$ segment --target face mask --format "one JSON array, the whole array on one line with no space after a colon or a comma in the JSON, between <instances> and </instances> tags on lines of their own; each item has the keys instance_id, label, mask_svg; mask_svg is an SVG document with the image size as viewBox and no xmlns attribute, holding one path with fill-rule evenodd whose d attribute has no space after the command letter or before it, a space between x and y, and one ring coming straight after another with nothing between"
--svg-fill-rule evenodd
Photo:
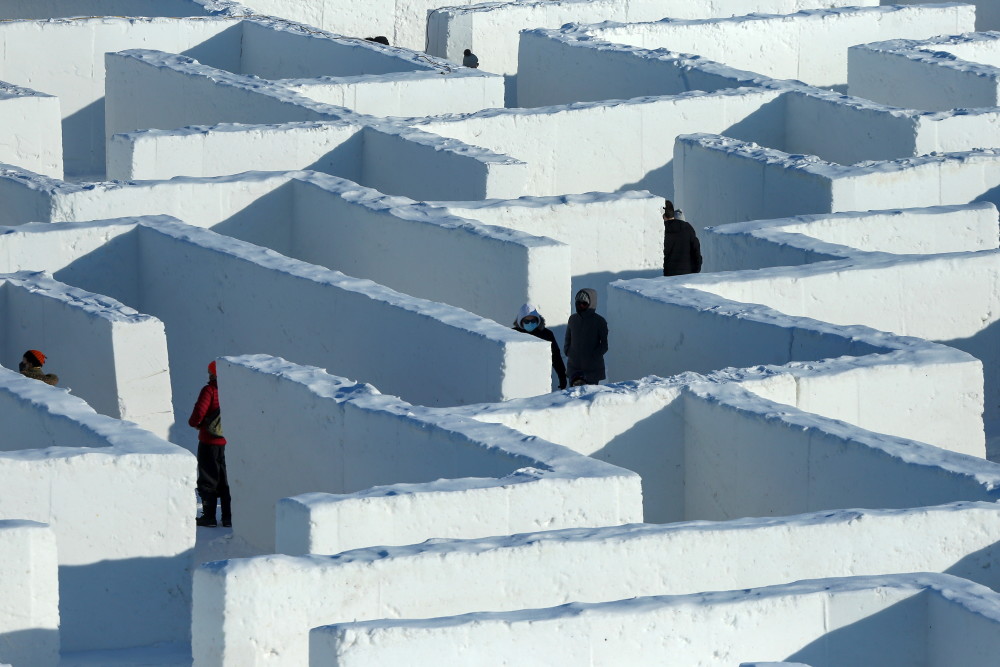
<instances>
[{"instance_id":1,"label":"face mask","mask_svg":"<svg viewBox=\"0 0 1000 667\"><path fill-rule=\"evenodd\" d=\"M589 304L585 302L576 302L575 306L577 313L581 314L589 309Z\"/></svg>"},{"instance_id":2,"label":"face mask","mask_svg":"<svg viewBox=\"0 0 1000 667\"><path fill-rule=\"evenodd\" d=\"M528 332L534 331L538 326L540 322L534 321L529 321L531 322L526 322L522 324L523 329Z\"/></svg>"}]
</instances>

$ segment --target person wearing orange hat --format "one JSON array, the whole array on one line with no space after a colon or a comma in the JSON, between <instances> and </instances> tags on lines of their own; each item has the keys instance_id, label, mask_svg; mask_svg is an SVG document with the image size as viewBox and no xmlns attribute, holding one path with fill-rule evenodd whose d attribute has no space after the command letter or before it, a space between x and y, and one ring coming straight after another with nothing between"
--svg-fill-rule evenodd
<instances>
[{"instance_id":1,"label":"person wearing orange hat","mask_svg":"<svg viewBox=\"0 0 1000 667\"><path fill-rule=\"evenodd\" d=\"M57 385L59 379L57 375L43 373L42 368L47 356L38 350L29 350L25 352L19 365L19 372L24 376L41 381L53 386Z\"/></svg>"},{"instance_id":2,"label":"person wearing orange hat","mask_svg":"<svg viewBox=\"0 0 1000 667\"><path fill-rule=\"evenodd\" d=\"M189 419L189 426L199 429L199 444L197 453L198 467L197 489L202 500L203 514L195 520L198 526L207 527L217 527L216 510L217 502L221 500L222 526L232 527L231 500L225 457L226 438L222 436L221 413L216 372L216 362L212 361L208 366L209 379L207 384L202 388Z\"/></svg>"}]
</instances>

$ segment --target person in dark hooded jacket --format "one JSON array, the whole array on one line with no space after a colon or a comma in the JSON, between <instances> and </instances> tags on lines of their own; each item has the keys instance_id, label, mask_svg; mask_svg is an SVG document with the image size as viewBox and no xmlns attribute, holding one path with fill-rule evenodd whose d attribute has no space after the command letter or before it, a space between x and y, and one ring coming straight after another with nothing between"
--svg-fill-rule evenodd
<instances>
[{"instance_id":1,"label":"person in dark hooded jacket","mask_svg":"<svg viewBox=\"0 0 1000 667\"><path fill-rule=\"evenodd\" d=\"M552 358L552 368L557 374L560 390L565 389L567 385L566 371L558 344L553 333L545 325L545 320L531 303L527 303L522 306L514 323L513 329L520 332L529 334L550 343Z\"/></svg>"},{"instance_id":2,"label":"person in dark hooded jacket","mask_svg":"<svg viewBox=\"0 0 1000 667\"><path fill-rule=\"evenodd\" d=\"M575 297L575 313L570 316L565 336L564 347L567 358L567 373L573 386L584 384L597 384L606 377L604 357L608 350L608 328L606 320L596 312L597 294L593 289L586 288L578 291Z\"/></svg>"},{"instance_id":3,"label":"person in dark hooded jacket","mask_svg":"<svg viewBox=\"0 0 1000 667\"><path fill-rule=\"evenodd\" d=\"M670 276L682 275L701 272L702 258L700 250L700 244L695 231L691 224L675 217L675 210L670 200L666 200L662 211L664 226L663 259L663 276Z\"/></svg>"}]
</instances>

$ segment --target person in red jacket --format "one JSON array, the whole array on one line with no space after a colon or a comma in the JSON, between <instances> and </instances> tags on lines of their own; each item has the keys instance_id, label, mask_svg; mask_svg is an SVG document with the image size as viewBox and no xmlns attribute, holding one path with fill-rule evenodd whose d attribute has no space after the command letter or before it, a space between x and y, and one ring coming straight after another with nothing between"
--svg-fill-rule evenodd
<instances>
[{"instance_id":1,"label":"person in red jacket","mask_svg":"<svg viewBox=\"0 0 1000 667\"><path fill-rule=\"evenodd\" d=\"M199 429L199 443L197 455L198 465L197 489L202 500L203 514L196 520L197 526L217 527L216 512L217 501L221 500L222 525L227 528L232 526L231 499L225 457L225 446L227 442L222 434L220 405L216 373L216 362L212 361L208 366L209 379L207 384L202 388L188 422L191 427Z\"/></svg>"}]
</instances>

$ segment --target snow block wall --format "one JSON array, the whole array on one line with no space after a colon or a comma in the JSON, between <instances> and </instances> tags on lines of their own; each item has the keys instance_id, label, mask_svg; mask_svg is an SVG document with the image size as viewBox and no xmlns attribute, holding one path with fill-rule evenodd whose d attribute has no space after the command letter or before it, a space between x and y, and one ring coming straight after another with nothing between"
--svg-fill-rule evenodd
<instances>
[{"instance_id":1,"label":"snow block wall","mask_svg":"<svg viewBox=\"0 0 1000 667\"><path fill-rule=\"evenodd\" d=\"M518 57L517 102L525 107L656 94L673 94L693 90L711 91L753 84L772 75L803 80L811 84L830 85L847 83L847 48L860 42L898 38L924 39L946 32L959 33L973 31L975 16L973 6L956 4L928 6L856 8L806 11L786 16L751 16L693 21L667 20L651 24L601 24L597 26L568 25L558 30L535 29L522 31ZM775 63L796 64L802 60L815 65L816 71L777 69ZM717 53L715 59L705 51L731 46L741 54ZM812 25L816 36L799 41L799 31ZM769 54L767 61L755 61L750 54L759 51ZM788 40L769 39L775 32L787 34ZM657 37L659 31L671 31L670 39ZM675 44L685 39L690 36L685 49ZM824 44L824 56L815 48L816 44ZM649 33L648 47L645 39L634 38ZM789 41L787 52L779 51ZM751 72L743 66L759 67Z\"/></svg>"},{"instance_id":2,"label":"snow block wall","mask_svg":"<svg viewBox=\"0 0 1000 667\"><path fill-rule=\"evenodd\" d=\"M1000 628L1000 596L990 589L947 575L904 575L809 581L756 589L682 596L663 596L594 604L576 603L539 610L473 614L429 620L390 620L340 624L314 629L310 634L310 658L313 664L357 667L389 664L402 661L416 665L487 661L504 652L529 653L544 664L611 664L623 660L632 664L680 661L694 665L709 653L721 662L749 655L802 660L817 665L828 659L843 664L901 664L905 661L942 667L953 664L954 655L938 655L935 647L965 641L965 632L952 633L967 622L974 629L970 643L975 647L963 656L963 665L991 665L999 647L995 632ZM699 633L704 626L726 628L719 632ZM807 663L773 662L767 665L802 665ZM858 609L866 609L861 619Z\"/></svg>"},{"instance_id":3,"label":"snow block wall","mask_svg":"<svg viewBox=\"0 0 1000 667\"><path fill-rule=\"evenodd\" d=\"M737 68L780 79L796 79L815 86L831 86L848 83L847 52L849 46L893 38L925 38L944 33L955 34L974 30L975 8L969 4L936 5L868 7L848 7L802 11L795 14L771 15L760 13L724 18L684 20L668 19L653 23L605 24L584 29L588 35L596 39L646 50L667 49L675 53L693 54Z\"/></svg>"},{"instance_id":4,"label":"snow block wall","mask_svg":"<svg viewBox=\"0 0 1000 667\"><path fill-rule=\"evenodd\" d=\"M129 423L105 418L63 390L0 368L0 413L6 426L5 451L0 456L0 518L32 520L50 524L59 549L59 630L62 651L94 650L109 647L142 646L158 642L184 642L189 635L190 552L194 545L194 506L191 490L195 484L196 462L191 454ZM136 516L156 528L139 539L121 527L135 524Z\"/></svg>"},{"instance_id":5,"label":"snow block wall","mask_svg":"<svg viewBox=\"0 0 1000 667\"><path fill-rule=\"evenodd\" d=\"M0 187L7 187L14 197L39 193L47 200L45 222L71 222L165 213L196 226L271 249L290 257L374 281L407 294L459 307L505 324L525 301L534 303L550 314L553 324L564 324L569 314L570 246L541 236L495 226L474 222L409 199L388 197L350 181L311 172L246 173L236 176L208 178L177 178L169 181L100 183L84 186L41 178L23 170L0 174ZM38 213L12 211L3 222L16 225L39 219ZM496 275L509 269L513 274L502 292L496 291ZM382 261L387 251L396 259L390 263ZM644 245L655 258L656 251L648 241ZM440 266L440 271L427 270L431 266Z\"/></svg>"},{"instance_id":6,"label":"snow block wall","mask_svg":"<svg viewBox=\"0 0 1000 667\"><path fill-rule=\"evenodd\" d=\"M849 51L849 90L851 94L890 105L934 111L947 111L957 108L995 107L1000 105L1000 33L974 33L926 40L896 40L853 46Z\"/></svg>"},{"instance_id":7,"label":"snow block wall","mask_svg":"<svg viewBox=\"0 0 1000 667\"><path fill-rule=\"evenodd\" d=\"M848 212L736 223L703 229L700 238L703 251L707 259L705 268L711 272L732 271L781 266L792 266L851 257L866 257L869 253L922 254L970 252L1000 248L997 231L998 208L989 201L965 205L861 212Z\"/></svg>"},{"instance_id":8,"label":"snow block wall","mask_svg":"<svg viewBox=\"0 0 1000 667\"><path fill-rule=\"evenodd\" d=\"M161 320L169 331L177 323L177 333L168 337L175 414L186 414L203 382L206 363L226 351L252 352L264 348L383 384L386 390L426 405L450 405L548 393L550 352L548 344L453 307L407 296L365 280L350 277L160 216L96 223L23 225L0 237L6 251L7 271L30 269L51 271L58 279L115 298ZM134 266L136 281L127 285L109 278L103 268L105 262L121 260L121 267ZM87 254L102 234L123 236L118 243L101 246L99 253ZM270 314L266 324L257 317L265 306ZM195 331L179 323L200 322ZM51 245L60 250L49 255L42 250ZM172 436L190 438L185 429ZM212 292L204 292L203 285L214 285ZM297 332L293 341L286 332Z\"/></svg>"},{"instance_id":9,"label":"snow block wall","mask_svg":"<svg viewBox=\"0 0 1000 667\"><path fill-rule=\"evenodd\" d=\"M103 174L104 168L104 54L140 46L186 55L208 65L232 71L239 67L240 30L237 20L223 17L204 17L199 19L141 18L122 20L99 18L57 19L50 21L9 21L0 23L0 80L58 97L62 115L62 134L65 170L68 174L83 175Z\"/></svg>"},{"instance_id":10,"label":"snow block wall","mask_svg":"<svg viewBox=\"0 0 1000 667\"><path fill-rule=\"evenodd\" d=\"M688 594L708 590L730 590L785 583L803 579L912 572L945 572L995 588L997 552L992 536L1000 527L1000 512L993 503L962 503L918 510L861 510L825 512L780 519L751 519L717 524L707 523L575 529L478 540L436 541L413 546L364 549L333 556L266 556L206 564L196 570L194 584L193 649L200 665L307 664L309 630L327 624L390 618L429 618L485 611L509 611L549 607L575 600L607 602L639 596ZM919 533L922 539L911 548L898 549L899 542ZM564 576L566 563L573 563L573 577ZM497 572L517 572L517 577L496 577ZM769 554L762 558L750 558L747 554Z\"/></svg>"},{"instance_id":11,"label":"snow block wall","mask_svg":"<svg viewBox=\"0 0 1000 667\"><path fill-rule=\"evenodd\" d=\"M6 368L15 369L26 349L41 349L48 357L46 370L59 376L60 386L69 387L98 412L111 417L132 421L161 437L166 437L175 417L169 400L170 388L166 338L162 321L140 314L111 299L70 287L39 274L0 274L4 293L4 325L0 331L0 348Z\"/></svg>"},{"instance_id":12,"label":"snow block wall","mask_svg":"<svg viewBox=\"0 0 1000 667\"><path fill-rule=\"evenodd\" d=\"M434 70L371 76L324 77L310 80L287 79L276 82L290 90L320 103L347 107L358 113L386 116L407 117L472 112L482 109L504 107L504 82L501 77L477 70L456 67L450 70Z\"/></svg>"},{"instance_id":13,"label":"snow block wall","mask_svg":"<svg viewBox=\"0 0 1000 667\"><path fill-rule=\"evenodd\" d=\"M60 127L61 118L59 100L52 96L0 82L0 153L0 162L12 163L48 176L59 178L63 176L62 142Z\"/></svg>"},{"instance_id":14,"label":"snow block wall","mask_svg":"<svg viewBox=\"0 0 1000 667\"><path fill-rule=\"evenodd\" d=\"M422 119L414 125L428 132L453 138L522 160L527 164L528 173L525 194L534 195L646 189L669 198L674 190L671 148L675 137L696 128L712 127L747 140L770 144L780 141L784 131L784 110L778 90L739 90L708 94L699 92L681 95L579 104L533 109L488 110L469 115ZM616 127L614 132L601 131L608 126ZM554 142L558 142L559 150L553 150Z\"/></svg>"},{"instance_id":15,"label":"snow block wall","mask_svg":"<svg viewBox=\"0 0 1000 667\"><path fill-rule=\"evenodd\" d=\"M978 201L1000 202L1000 159L995 148L846 166L827 162L815 156L795 155L716 135L695 134L678 137L674 154L675 198L682 203L686 214L697 226L712 226L736 222L840 211L883 210L901 206L916 207L963 204ZM761 183L758 194L749 198L742 194L750 183ZM715 175L711 182L696 176L706 169Z\"/></svg>"},{"instance_id":16,"label":"snow block wall","mask_svg":"<svg viewBox=\"0 0 1000 667\"><path fill-rule=\"evenodd\" d=\"M220 388L226 412L227 436L240 444L227 454L234 504L242 509L234 533L263 553L334 553L371 544L409 544L436 537L478 537L544 528L594 526L642 521L639 475L573 453L535 438L526 444L523 435L505 428L433 412L378 393L375 388L270 357L248 355L219 362ZM298 434L287 447L275 447L276 442L287 440L289 432ZM308 496L280 500L308 492Z\"/></svg>"},{"instance_id":17,"label":"snow block wall","mask_svg":"<svg viewBox=\"0 0 1000 667\"><path fill-rule=\"evenodd\" d=\"M48 526L32 521L0 520L0 561L3 565L0 587L0 661L6 663L56 667L59 663L59 612L58 569L55 534Z\"/></svg>"},{"instance_id":18,"label":"snow block wall","mask_svg":"<svg viewBox=\"0 0 1000 667\"><path fill-rule=\"evenodd\" d=\"M521 29L558 28L568 23L599 23L605 21L654 21L667 17L675 19L699 19L736 16L746 14L749 6L742 0L713 0L695 5L681 0L547 0L535 1L482 3L465 6L448 6L431 10L427 16L427 52L460 63L465 47L488 58L482 66L490 71L510 75L517 72L518 39ZM758 0L753 3L753 11L758 13L787 14L807 9L847 6L876 6L879 0Z\"/></svg>"},{"instance_id":19,"label":"snow block wall","mask_svg":"<svg viewBox=\"0 0 1000 667\"><path fill-rule=\"evenodd\" d=\"M551 238L571 248L571 288L559 284L556 299L530 299L551 326L562 324L568 319L570 302L567 296L587 286L598 291L599 304L606 303L606 285L614 280L658 276L662 270L662 199L647 192L626 191L618 193L598 193L471 202L431 202L456 215L538 236ZM515 310L505 316L491 318L502 323L514 320ZM617 240L612 245L603 241L609 236Z\"/></svg>"},{"instance_id":20,"label":"snow block wall","mask_svg":"<svg viewBox=\"0 0 1000 667\"><path fill-rule=\"evenodd\" d=\"M629 355L609 353L608 368L611 373L633 378L639 370L669 376L686 371L705 372L715 368L746 367L756 364L783 364L855 356L853 372L841 378L840 392L848 386L864 395L876 395L893 387L892 373L886 375L881 365L914 364L914 358L903 361L894 352L918 353L922 358L921 366L928 363L943 375L925 385L918 379L924 372L912 376L913 399L926 406L954 394L955 401L936 417L923 422L927 426L937 420L954 417L953 427L961 428L961 435L953 439L948 428L912 429L910 403L900 412L878 414L866 408L860 411L831 399L839 389L834 382L803 408L846 419L865 428L910 437L967 453L982 455L983 368L978 360L958 350L879 332L860 326L837 326L802 317L789 316L763 305L735 302L715 296L692 280L689 288L680 281L623 281L611 286L608 319L631 322L636 326L619 328L616 339L618 350L629 350ZM874 394L861 390L863 376L870 375ZM742 340L739 350L729 342L733 340ZM774 399L791 404L788 396Z\"/></svg>"},{"instance_id":21,"label":"snow block wall","mask_svg":"<svg viewBox=\"0 0 1000 667\"><path fill-rule=\"evenodd\" d=\"M89 16L109 16L176 17L223 15L236 15L248 11L238 3L225 0L7 0L0 9L0 18L5 19L41 20L64 17Z\"/></svg>"}]
</instances>

